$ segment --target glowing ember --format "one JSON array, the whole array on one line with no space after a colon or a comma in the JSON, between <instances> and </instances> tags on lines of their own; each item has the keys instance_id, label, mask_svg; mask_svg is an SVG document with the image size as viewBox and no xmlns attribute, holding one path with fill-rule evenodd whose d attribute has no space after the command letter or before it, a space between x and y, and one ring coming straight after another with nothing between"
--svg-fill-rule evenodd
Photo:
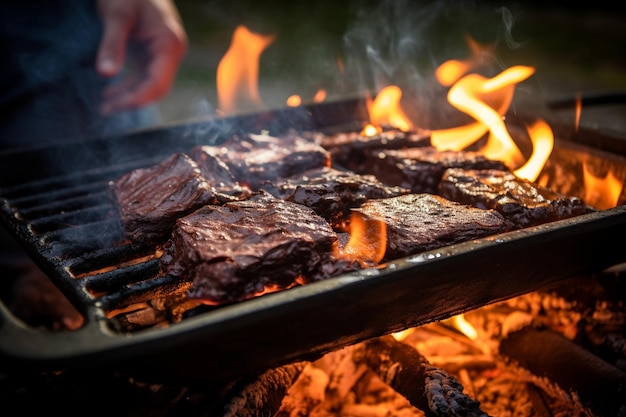
<instances>
[{"instance_id":1,"label":"glowing ember","mask_svg":"<svg viewBox=\"0 0 626 417\"><path fill-rule=\"evenodd\" d=\"M447 320L444 320L444 323L448 324L451 327L455 328L471 340L476 340L478 336L477 332L473 325L466 320L463 314L458 315L454 316Z\"/></svg>"},{"instance_id":2,"label":"glowing ember","mask_svg":"<svg viewBox=\"0 0 626 417\"><path fill-rule=\"evenodd\" d=\"M601 209L609 209L617 206L623 187L623 181L619 180L612 172L608 172L604 178L598 178L591 173L586 163L583 163L583 174L585 194L584 201L591 206Z\"/></svg>"},{"instance_id":3,"label":"glowing ember","mask_svg":"<svg viewBox=\"0 0 626 417\"><path fill-rule=\"evenodd\" d=\"M578 94L576 98L575 113L575 128L577 132L579 128L581 114L582 108L582 99L580 95Z\"/></svg>"},{"instance_id":4,"label":"glowing ember","mask_svg":"<svg viewBox=\"0 0 626 417\"><path fill-rule=\"evenodd\" d=\"M244 26L238 26L233 34L230 47L220 62L217 69L217 88L220 110L225 113L231 113L245 106L258 107L262 105L258 89L259 58L262 53L275 39L275 35L262 35L251 32Z\"/></svg>"},{"instance_id":5,"label":"glowing ember","mask_svg":"<svg viewBox=\"0 0 626 417\"><path fill-rule=\"evenodd\" d=\"M340 252L339 256L356 261L363 265L372 264L378 264L383 258L386 250L387 236L387 229L386 225L383 221L371 219L366 219L356 212L351 215L349 230L350 238L347 244Z\"/></svg>"},{"instance_id":6,"label":"glowing ember","mask_svg":"<svg viewBox=\"0 0 626 417\"><path fill-rule=\"evenodd\" d=\"M289 96L288 99L286 101L287 106L292 107L296 107L300 105L302 101L300 96L296 94Z\"/></svg>"},{"instance_id":7,"label":"glowing ember","mask_svg":"<svg viewBox=\"0 0 626 417\"><path fill-rule=\"evenodd\" d=\"M371 137L382 132L382 128L374 126L373 124L369 123L365 125L365 126L362 130L361 134L364 136Z\"/></svg>"},{"instance_id":8,"label":"glowing ember","mask_svg":"<svg viewBox=\"0 0 626 417\"><path fill-rule=\"evenodd\" d=\"M319 103L323 102L326 98L327 94L326 90L322 89L319 89L314 96L313 100L315 103Z\"/></svg>"}]
</instances>

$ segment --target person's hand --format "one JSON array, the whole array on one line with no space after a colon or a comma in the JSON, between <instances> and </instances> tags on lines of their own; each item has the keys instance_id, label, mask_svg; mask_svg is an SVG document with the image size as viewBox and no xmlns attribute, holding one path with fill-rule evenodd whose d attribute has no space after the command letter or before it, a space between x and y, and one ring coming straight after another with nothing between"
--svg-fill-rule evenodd
<instances>
[{"instance_id":1,"label":"person's hand","mask_svg":"<svg viewBox=\"0 0 626 417\"><path fill-rule=\"evenodd\" d=\"M107 115L117 112L141 107L161 98L168 93L175 79L179 65L187 49L187 37L177 9L172 0L98 0L98 10L103 23L104 31L97 55L96 70L104 77L114 77L121 73L123 68L125 72L121 80L109 86L103 93L103 102L100 109L102 114ZM138 56L130 56L128 65L125 69L127 52L137 52Z\"/></svg>"}]
</instances>

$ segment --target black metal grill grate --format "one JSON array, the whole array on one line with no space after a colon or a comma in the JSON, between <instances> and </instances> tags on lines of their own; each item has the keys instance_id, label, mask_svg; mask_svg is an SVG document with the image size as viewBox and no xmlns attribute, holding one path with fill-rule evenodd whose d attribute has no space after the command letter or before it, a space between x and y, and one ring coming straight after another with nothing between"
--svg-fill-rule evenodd
<instances>
[{"instance_id":1,"label":"black metal grill grate","mask_svg":"<svg viewBox=\"0 0 626 417\"><path fill-rule=\"evenodd\" d=\"M612 235L626 233L626 207L622 207L424 253L370 270L366 270L232 305L215 308L202 308L202 313L161 329L151 324L170 321L167 310L148 305L156 299L163 303L179 303L182 310L195 308L184 300L185 283L157 274L159 266L154 247L125 241L107 183L127 171L157 163L174 152L186 151L198 143L218 143L237 131L258 131L256 119L241 119L237 125L190 125L156 129L115 138L99 139L78 144L60 144L10 155L1 155L0 216L41 268L85 315L85 326L76 332L42 335L26 329L0 304L4 320L0 320L0 360L8 358L12 365L50 368L112 362L132 368L152 379L169 378L191 380L226 379L327 352L361 340L448 317L490 303L522 294L573 275L597 271L626 259L626 254L610 244ZM75 166L32 164L33 159L57 158L76 148L99 158L66 157ZM342 125L329 119L311 121L311 110L303 120L300 113L287 113L288 122L304 120L303 130ZM347 118L345 109L335 114L341 120L354 120L355 109L362 108L352 103ZM146 316L137 320L137 309L120 312L130 306L146 309ZM485 266L494 259L495 267Z\"/></svg>"}]
</instances>

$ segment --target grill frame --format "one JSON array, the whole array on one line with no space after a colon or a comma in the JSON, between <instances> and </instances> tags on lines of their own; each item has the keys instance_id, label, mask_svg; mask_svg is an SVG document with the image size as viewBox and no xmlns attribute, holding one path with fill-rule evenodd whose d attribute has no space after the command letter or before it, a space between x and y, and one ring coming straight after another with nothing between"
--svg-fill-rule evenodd
<instances>
[{"instance_id":1,"label":"grill frame","mask_svg":"<svg viewBox=\"0 0 626 417\"><path fill-rule=\"evenodd\" d=\"M622 206L561 221L451 246L391 262L379 268L361 271L235 304L187 318L166 328L148 329L127 334L114 331L104 313L108 298L94 298L85 292L85 283L68 275L69 261L56 259L46 240L35 229L54 234L54 224L67 219L63 212L41 217L35 210L37 222L28 219L29 210L19 209L20 204L28 204L28 198L12 199L11 194L28 193L28 187L53 187L55 181L68 181L79 188L87 176L85 171L71 172L78 166L87 166L94 178L107 177L111 179L128 170L152 164L177 151L185 151L197 143L216 144L236 133L266 130L278 134L297 125L300 130L348 129L368 119L364 101L356 99L337 103L330 103L144 130L125 135L49 145L0 154L4 169L0 191L0 216L37 264L79 309L85 318L85 325L79 330L68 332L40 332L25 325L0 302L0 365L7 368L32 367L39 369L56 370L79 366L116 366L138 377L157 382L224 381L297 360L314 359L327 352L370 338L449 317L475 308L542 288L572 276L597 272L626 260L626 254L610 244L612 236L626 233L626 207ZM554 132L573 146L591 137L594 147L587 150L622 154L620 138L600 133L562 130ZM78 250L77 258L100 259L104 254L113 258L128 247L99 249L100 243L95 239L93 251ZM38 172L32 172L33 160L61 157L69 149L75 150L77 156L65 155L66 164L44 165ZM86 187L95 201L106 196L106 183L101 191ZM155 268L154 262L131 268ZM497 259L492 268L485 268L485 262ZM104 279L98 285L109 285Z\"/></svg>"}]
</instances>

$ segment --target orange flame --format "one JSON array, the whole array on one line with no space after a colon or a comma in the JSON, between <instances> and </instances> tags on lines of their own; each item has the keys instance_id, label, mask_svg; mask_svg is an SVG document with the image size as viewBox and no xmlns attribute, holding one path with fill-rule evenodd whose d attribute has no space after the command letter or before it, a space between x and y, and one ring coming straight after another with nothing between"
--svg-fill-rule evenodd
<instances>
[{"instance_id":1,"label":"orange flame","mask_svg":"<svg viewBox=\"0 0 626 417\"><path fill-rule=\"evenodd\" d=\"M322 89L319 89L314 96L313 100L315 103L319 103L324 101L326 98L327 94L326 90Z\"/></svg>"},{"instance_id":2,"label":"orange flame","mask_svg":"<svg viewBox=\"0 0 626 417\"><path fill-rule=\"evenodd\" d=\"M589 205L601 209L609 209L617 206L623 187L623 181L619 180L610 170L604 178L595 177L590 171L586 163L583 163L583 175L585 194L583 200Z\"/></svg>"},{"instance_id":3,"label":"orange flame","mask_svg":"<svg viewBox=\"0 0 626 417\"><path fill-rule=\"evenodd\" d=\"M534 124L527 128L533 147L532 154L523 166L513 172L519 178L526 179L533 182L536 181L551 153L554 145L554 135L549 125L544 121L539 119Z\"/></svg>"},{"instance_id":4,"label":"orange flame","mask_svg":"<svg viewBox=\"0 0 626 417\"><path fill-rule=\"evenodd\" d=\"M349 230L350 238L347 244L341 251L340 256L352 260L356 261L363 265L374 264L378 264L383 258L386 251L387 235L387 228L385 222L380 220L365 218L357 212L353 212L350 221Z\"/></svg>"},{"instance_id":5,"label":"orange flame","mask_svg":"<svg viewBox=\"0 0 626 417\"><path fill-rule=\"evenodd\" d=\"M578 131L579 129L580 120L582 108L582 99L579 93L576 98L575 109L575 130Z\"/></svg>"},{"instance_id":6,"label":"orange flame","mask_svg":"<svg viewBox=\"0 0 626 417\"><path fill-rule=\"evenodd\" d=\"M296 94L294 94L287 98L286 102L287 106L292 107L296 107L300 105L302 101L300 96Z\"/></svg>"},{"instance_id":7,"label":"orange flame","mask_svg":"<svg viewBox=\"0 0 626 417\"><path fill-rule=\"evenodd\" d=\"M464 314L459 314L443 321L446 324L456 329L466 336L472 340L476 340L478 336L476 328L470 323L466 320Z\"/></svg>"},{"instance_id":8,"label":"orange flame","mask_svg":"<svg viewBox=\"0 0 626 417\"><path fill-rule=\"evenodd\" d=\"M450 90L448 94L448 100L454 106L487 126L491 135L499 142L499 149L491 147L483 151L488 158L502 160L508 167L517 167L523 160L523 156L512 139L505 125L501 114L488 104L489 99L501 100L510 104L515 83L521 82L534 72L534 68L522 66L516 66L507 69L490 79L474 74L467 75L457 82ZM496 95L490 97L490 93ZM504 95L500 97L499 92Z\"/></svg>"},{"instance_id":9,"label":"orange flame","mask_svg":"<svg viewBox=\"0 0 626 417\"><path fill-rule=\"evenodd\" d=\"M253 33L244 26L238 26L234 31L229 49L221 60L217 68L217 90L220 110L226 113L234 112L241 105L248 105L254 107L258 107L262 105L258 89L259 58L262 53L275 39L275 35L262 35Z\"/></svg>"},{"instance_id":10,"label":"orange flame","mask_svg":"<svg viewBox=\"0 0 626 417\"><path fill-rule=\"evenodd\" d=\"M512 103L515 85L524 80L534 73L534 68L525 66L514 66L489 79L477 74L470 74L460 78L472 65L471 61L462 61L450 60L440 66L436 74L439 81L444 85L450 85L457 79L448 92L448 100L454 107L476 119L475 123L447 129L435 130L431 132L431 144L438 149L460 151L471 145L489 132L486 143L480 152L490 159L500 160L513 169L516 176L532 181L538 178L554 147L554 138L551 128L541 119L527 129L533 146L532 156L525 162L521 152L509 133L503 118ZM474 46L475 53L479 52L478 46Z\"/></svg>"},{"instance_id":11,"label":"orange flame","mask_svg":"<svg viewBox=\"0 0 626 417\"><path fill-rule=\"evenodd\" d=\"M513 97L515 85L524 80L534 73L534 68L525 66L514 66L503 71L493 78L486 78L477 74L470 74L463 77L452 86L448 93L448 101L455 107L478 121L468 126L432 131L431 144L441 150L445 149L460 150L472 144L489 131L490 135L488 145L482 151L488 158L502 160L508 167L517 168L523 161L523 156L516 144L511 137L504 123L503 116L509 107Z\"/></svg>"},{"instance_id":12,"label":"orange flame","mask_svg":"<svg viewBox=\"0 0 626 417\"><path fill-rule=\"evenodd\" d=\"M376 135L382 132L382 128L376 126L370 123L369 123L364 126L364 127L361 132L361 135L368 137L371 137Z\"/></svg>"},{"instance_id":13,"label":"orange flame","mask_svg":"<svg viewBox=\"0 0 626 417\"><path fill-rule=\"evenodd\" d=\"M455 83L457 81L471 69L477 66L487 56L492 55L492 47L479 44L471 36L467 36L466 39L472 52L472 57L465 60L450 60L445 62L438 67L435 72L435 76L441 85L448 87Z\"/></svg>"},{"instance_id":14,"label":"orange flame","mask_svg":"<svg viewBox=\"0 0 626 417\"><path fill-rule=\"evenodd\" d=\"M452 85L464 75L472 66L470 62L465 61L453 60L449 60L440 65L435 71L435 75L440 84L447 87Z\"/></svg>"},{"instance_id":15,"label":"orange flame","mask_svg":"<svg viewBox=\"0 0 626 417\"><path fill-rule=\"evenodd\" d=\"M403 131L408 131L412 129L412 124L404 112L400 103L402 96L402 92L400 88L394 85L383 88L378 94L375 99L367 102L368 111L371 124L378 127L387 126L394 127Z\"/></svg>"}]
</instances>

